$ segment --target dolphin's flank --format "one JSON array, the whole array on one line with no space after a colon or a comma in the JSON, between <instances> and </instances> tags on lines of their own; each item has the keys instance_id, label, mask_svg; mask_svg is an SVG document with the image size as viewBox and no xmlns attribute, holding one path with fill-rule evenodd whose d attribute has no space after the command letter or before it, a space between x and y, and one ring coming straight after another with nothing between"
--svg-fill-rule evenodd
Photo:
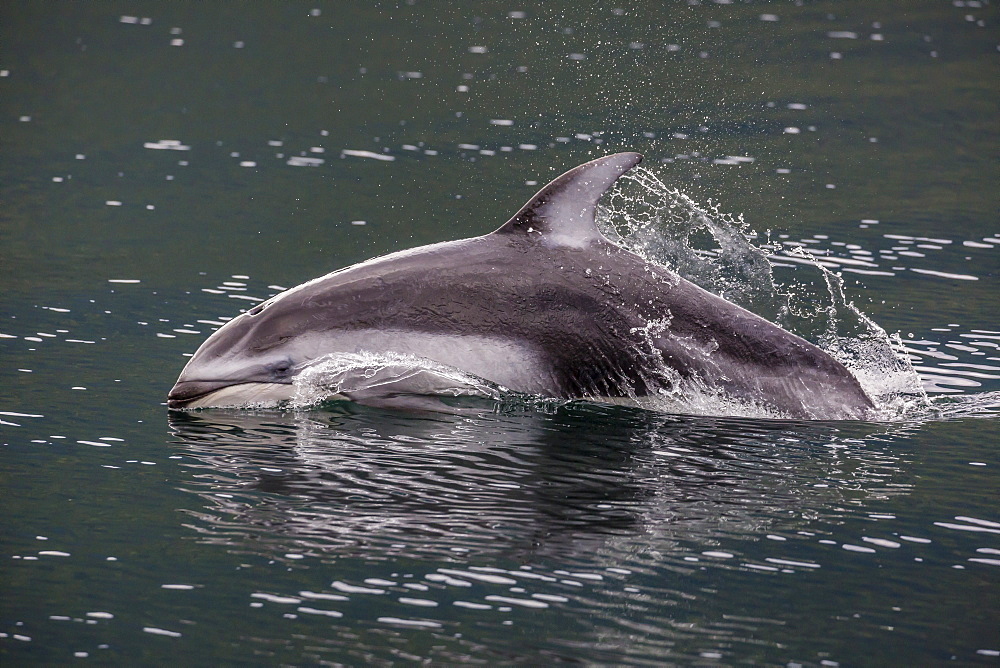
<instances>
[{"instance_id":1,"label":"dolphin's flank","mask_svg":"<svg viewBox=\"0 0 1000 668\"><path fill-rule=\"evenodd\" d=\"M855 419L865 417L874 406L850 371L818 347L605 239L594 220L598 201L620 176L642 161L638 153L618 153L580 165L545 186L499 229L484 236L425 246L372 259L292 288L226 323L203 343L186 365L168 397L169 408L274 405L294 396L294 379L330 356L381 354L428 363L427 369L387 365L378 381L342 389L338 397L374 405L408 408L423 405L415 398L440 391L441 368L451 368L515 391L548 397L625 400L698 388L765 408L776 416L812 419Z\"/></svg>"}]
</instances>

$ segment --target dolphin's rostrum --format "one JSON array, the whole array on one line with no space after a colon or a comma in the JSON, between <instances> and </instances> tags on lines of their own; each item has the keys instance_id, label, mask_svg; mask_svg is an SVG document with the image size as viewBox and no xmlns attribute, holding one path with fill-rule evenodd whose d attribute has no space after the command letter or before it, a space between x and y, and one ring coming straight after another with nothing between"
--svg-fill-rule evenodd
<instances>
[{"instance_id":1,"label":"dolphin's rostrum","mask_svg":"<svg viewBox=\"0 0 1000 668\"><path fill-rule=\"evenodd\" d=\"M328 355L389 354L471 374L514 391L547 397L625 400L682 392L689 387L763 408L778 416L813 419L853 419L865 417L874 406L850 371L818 347L605 239L594 221L598 201L619 177L642 160L638 153L618 153L580 165L545 186L499 229L484 236L429 245L372 259L292 288L239 315L211 335L190 359L167 398L171 408L275 404L293 397L295 377ZM420 406L418 395L434 393L426 374L398 373L395 377L340 395L363 403L402 407Z\"/></svg>"}]
</instances>

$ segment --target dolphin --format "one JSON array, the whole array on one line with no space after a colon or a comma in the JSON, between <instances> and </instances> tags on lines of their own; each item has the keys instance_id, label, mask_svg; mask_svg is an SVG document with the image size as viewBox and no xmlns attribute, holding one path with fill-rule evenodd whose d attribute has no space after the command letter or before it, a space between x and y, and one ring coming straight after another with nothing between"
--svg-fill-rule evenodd
<instances>
[{"instance_id":1,"label":"dolphin","mask_svg":"<svg viewBox=\"0 0 1000 668\"><path fill-rule=\"evenodd\" d=\"M766 320L703 289L603 237L595 221L599 198L625 173L643 160L639 153L627 152L605 156L573 168L542 188L511 218L491 234L395 252L344 268L285 291L233 318L211 335L191 357L168 395L168 408L272 405L295 397L295 378L331 355L387 354L403 361L380 369L381 378L338 395L365 404L402 408L423 407L413 398L442 391L448 377L439 370L452 369L513 391L552 398L605 400L618 402L676 395L693 389L762 408L771 416L798 419L864 419L875 406L850 371L820 348ZM428 373L414 372L412 360L425 361Z\"/></svg>"}]
</instances>

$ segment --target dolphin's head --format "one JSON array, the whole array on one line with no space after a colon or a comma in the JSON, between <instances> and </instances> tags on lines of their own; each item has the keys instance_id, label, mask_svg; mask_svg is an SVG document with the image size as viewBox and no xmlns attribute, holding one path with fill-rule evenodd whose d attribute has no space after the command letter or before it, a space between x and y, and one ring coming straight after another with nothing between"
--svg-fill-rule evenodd
<instances>
[{"instance_id":1,"label":"dolphin's head","mask_svg":"<svg viewBox=\"0 0 1000 668\"><path fill-rule=\"evenodd\" d=\"M168 395L168 408L187 408L262 405L272 405L293 396L293 377L310 361L306 337L296 335L301 329L301 318L282 304L281 295L237 316L211 335L197 350L188 362Z\"/></svg>"}]
</instances>

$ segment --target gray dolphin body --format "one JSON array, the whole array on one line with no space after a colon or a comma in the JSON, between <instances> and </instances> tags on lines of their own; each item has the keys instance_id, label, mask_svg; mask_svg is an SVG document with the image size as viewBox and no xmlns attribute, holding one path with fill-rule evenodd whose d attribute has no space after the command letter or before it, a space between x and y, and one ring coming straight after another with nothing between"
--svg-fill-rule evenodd
<instances>
[{"instance_id":1,"label":"gray dolphin body","mask_svg":"<svg viewBox=\"0 0 1000 668\"><path fill-rule=\"evenodd\" d=\"M687 384L770 409L783 417L815 419L855 419L865 417L874 405L848 369L816 346L605 239L594 222L598 199L618 178L642 160L638 153L619 153L582 164L550 182L499 229L484 236L429 245L376 258L320 277L280 294L229 321L206 340L189 361L167 399L170 408L254 405L292 398L294 378L313 362L331 354L387 353L426 360L467 372L515 391L556 398L634 398L680 391ZM365 404L408 407L406 396L426 392L427 385L407 387L404 373L399 381L345 396Z\"/></svg>"}]
</instances>

